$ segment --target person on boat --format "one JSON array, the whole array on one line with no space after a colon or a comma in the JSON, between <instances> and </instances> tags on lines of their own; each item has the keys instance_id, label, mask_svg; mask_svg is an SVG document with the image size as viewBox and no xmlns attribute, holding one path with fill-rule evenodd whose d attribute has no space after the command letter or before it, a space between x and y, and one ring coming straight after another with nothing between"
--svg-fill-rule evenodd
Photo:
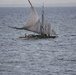
<instances>
[{"instance_id":1,"label":"person on boat","mask_svg":"<svg viewBox=\"0 0 76 75\"><path fill-rule=\"evenodd\" d=\"M44 34L45 37L47 37L47 34Z\"/></svg>"},{"instance_id":2,"label":"person on boat","mask_svg":"<svg viewBox=\"0 0 76 75\"><path fill-rule=\"evenodd\" d=\"M25 38L27 36L25 32Z\"/></svg>"}]
</instances>

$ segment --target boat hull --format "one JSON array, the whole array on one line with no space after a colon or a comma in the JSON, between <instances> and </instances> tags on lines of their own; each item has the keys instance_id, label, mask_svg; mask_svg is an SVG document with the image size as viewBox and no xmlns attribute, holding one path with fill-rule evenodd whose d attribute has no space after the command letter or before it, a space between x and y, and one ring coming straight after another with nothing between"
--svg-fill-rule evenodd
<instances>
[{"instance_id":1,"label":"boat hull","mask_svg":"<svg viewBox=\"0 0 76 75\"><path fill-rule=\"evenodd\" d=\"M44 39L51 38L55 38L58 37L54 35L52 36L48 36L36 35L25 35L27 36L18 37L20 38L31 39Z\"/></svg>"}]
</instances>

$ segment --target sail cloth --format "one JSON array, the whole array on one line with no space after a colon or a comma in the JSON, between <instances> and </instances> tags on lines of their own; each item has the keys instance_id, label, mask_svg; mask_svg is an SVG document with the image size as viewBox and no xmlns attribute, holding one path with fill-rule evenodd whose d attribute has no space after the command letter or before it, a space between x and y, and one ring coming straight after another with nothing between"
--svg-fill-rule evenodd
<instances>
[{"instance_id":1,"label":"sail cloth","mask_svg":"<svg viewBox=\"0 0 76 75\"><path fill-rule=\"evenodd\" d=\"M29 0L28 0L31 6L31 11L30 16L29 16L27 21L24 27L21 28L26 29L30 31L37 32L35 33L40 33L40 27L41 23L39 19L38 15L36 11Z\"/></svg>"},{"instance_id":2,"label":"sail cloth","mask_svg":"<svg viewBox=\"0 0 76 75\"><path fill-rule=\"evenodd\" d=\"M34 8L29 0L28 0L31 6L31 11L30 16L29 16L27 21L24 27L21 28L34 32L39 33L41 34L41 30L40 30L42 22L40 20L38 14ZM50 35L51 34L52 36L53 32L52 34L52 29L50 23L49 24L48 19L46 15L45 14L44 12L43 16L44 14L44 29L43 33L46 34ZM54 30L53 29L53 31L54 31Z\"/></svg>"},{"instance_id":3,"label":"sail cloth","mask_svg":"<svg viewBox=\"0 0 76 75\"><path fill-rule=\"evenodd\" d=\"M48 34L49 36L52 35L50 36L55 35L56 35L56 33L53 29L51 25L48 21L48 19L46 15L45 14L44 12L44 34Z\"/></svg>"},{"instance_id":4,"label":"sail cloth","mask_svg":"<svg viewBox=\"0 0 76 75\"><path fill-rule=\"evenodd\" d=\"M41 27L42 23L39 18L38 14L34 8L29 0L27 1L30 3L31 7L31 12L25 25L26 26L20 27L22 28L13 27L11 28L19 29L23 29L34 32L41 34ZM48 21L48 20L45 14L43 14L44 16L44 20L43 33L46 34L51 35L55 35L56 33L52 28L49 22Z\"/></svg>"},{"instance_id":5,"label":"sail cloth","mask_svg":"<svg viewBox=\"0 0 76 75\"><path fill-rule=\"evenodd\" d=\"M27 21L25 26L23 27L28 28L29 28L37 23L39 19L38 16L37 12L35 11L33 7L31 7L31 12L29 17Z\"/></svg>"}]
</instances>

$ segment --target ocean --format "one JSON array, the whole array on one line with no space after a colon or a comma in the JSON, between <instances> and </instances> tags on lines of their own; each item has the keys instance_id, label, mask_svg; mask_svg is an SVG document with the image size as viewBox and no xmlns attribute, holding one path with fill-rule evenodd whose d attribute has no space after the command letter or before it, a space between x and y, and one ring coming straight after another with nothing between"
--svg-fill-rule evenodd
<instances>
[{"instance_id":1,"label":"ocean","mask_svg":"<svg viewBox=\"0 0 76 75\"><path fill-rule=\"evenodd\" d=\"M48 20L51 24L53 28L56 32L58 36L57 38L53 39L54 38L46 39L33 39L27 40L19 38L20 36L24 36L26 32L27 34L33 33L25 30L18 30L10 28L9 26L17 27L21 27L25 25L27 19L30 12L30 8L22 7L18 8L12 7L0 7L0 75L76 75L76 7L45 7L45 14L47 15L48 19ZM40 8L36 8L37 11L41 18L42 9Z\"/></svg>"}]
</instances>

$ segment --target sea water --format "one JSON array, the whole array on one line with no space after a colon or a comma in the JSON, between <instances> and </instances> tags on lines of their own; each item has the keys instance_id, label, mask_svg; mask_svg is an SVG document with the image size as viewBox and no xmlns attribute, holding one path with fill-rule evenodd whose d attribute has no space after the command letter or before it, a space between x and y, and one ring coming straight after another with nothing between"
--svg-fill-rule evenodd
<instances>
[{"instance_id":1,"label":"sea water","mask_svg":"<svg viewBox=\"0 0 76 75\"><path fill-rule=\"evenodd\" d=\"M31 32L24 30L18 30L10 28L10 26L17 27L21 27L25 25L28 18L28 16L30 12L30 8L25 8L27 7L21 8L5 8L1 7L0 10L0 75L76 75L76 7L47 7L46 6L45 11L46 16L47 14L48 20L51 24L51 25L56 32L58 36L57 38L53 39L52 38L48 39L47 39L27 40L19 38L20 36L24 36L26 32L27 33L30 34ZM41 17L42 9L40 8L36 8L36 9L38 13L39 17Z\"/></svg>"}]
</instances>

